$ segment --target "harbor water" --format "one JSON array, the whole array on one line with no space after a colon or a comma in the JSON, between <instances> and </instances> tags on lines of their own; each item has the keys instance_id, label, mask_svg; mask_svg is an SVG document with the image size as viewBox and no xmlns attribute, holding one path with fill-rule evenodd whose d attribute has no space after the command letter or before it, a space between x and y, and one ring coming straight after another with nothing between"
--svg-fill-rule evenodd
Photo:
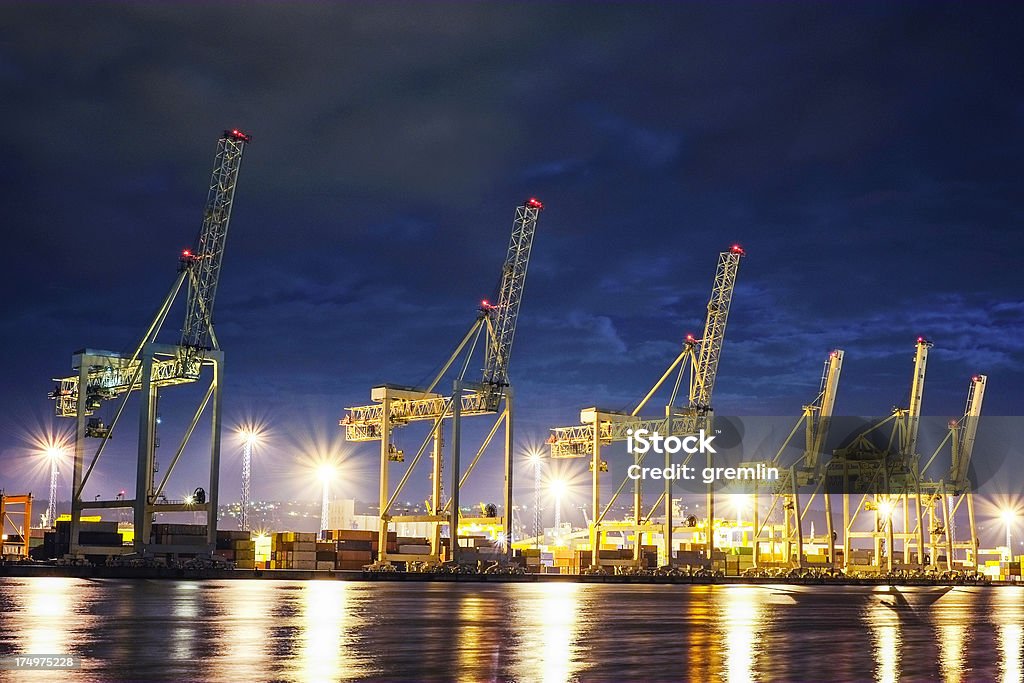
<instances>
[{"instance_id":1,"label":"harbor water","mask_svg":"<svg viewBox=\"0 0 1024 683\"><path fill-rule=\"evenodd\" d=\"M0 579L0 655L61 654L76 656L82 669L71 671L0 671L0 681L302 681L377 680L432 681L872 680L1021 681L1024 634L1024 590L1018 587L893 588L888 587L635 585L560 583L512 583L508 584L237 580L101 580L43 577Z\"/></svg>"}]
</instances>

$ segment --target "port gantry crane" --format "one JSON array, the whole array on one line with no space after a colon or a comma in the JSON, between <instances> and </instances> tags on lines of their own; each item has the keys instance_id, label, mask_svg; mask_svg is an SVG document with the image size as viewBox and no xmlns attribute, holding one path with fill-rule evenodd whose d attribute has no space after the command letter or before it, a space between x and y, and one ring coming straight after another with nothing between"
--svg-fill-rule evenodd
<instances>
[{"instance_id":1,"label":"port gantry crane","mask_svg":"<svg viewBox=\"0 0 1024 683\"><path fill-rule=\"evenodd\" d=\"M950 445L951 465L945 477L937 481L923 481L921 487L927 491L925 495L931 553L931 567L939 569L940 550L946 551L946 571L955 571L955 552L960 549L966 551L962 566L976 573L978 566L978 544L972 491L969 472L988 376L980 374L971 377L965 410L961 418L951 421L946 435L922 469L925 474L948 443ZM956 514L966 501L969 538L960 541L956 540L955 525Z\"/></svg>"},{"instance_id":2,"label":"port gantry crane","mask_svg":"<svg viewBox=\"0 0 1024 683\"><path fill-rule=\"evenodd\" d=\"M804 543L803 522L814 499L822 487L824 480L820 457L824 450L833 413L844 356L843 349L832 350L825 362L818 393L814 401L804 406L802 414L772 460L763 464L781 469L782 474L771 490L771 502L763 520L759 519L759 493L756 479L753 496L753 563L756 568L761 565L759 554L761 542L771 545L773 557L776 544L782 544L782 560L771 559L773 565L804 567ZM789 448L801 427L804 427L804 444L801 455L787 467L781 466L782 456ZM825 492L824 497L829 552L827 558L831 567L834 563L833 521L830 496ZM801 507L800 490L811 485L816 486L805 505ZM783 519L782 528L777 530L771 522L772 514L780 510ZM792 552L794 545L796 549L795 561ZM768 537L763 535L767 529Z\"/></svg>"},{"instance_id":3,"label":"port gantry crane","mask_svg":"<svg viewBox=\"0 0 1024 683\"><path fill-rule=\"evenodd\" d=\"M842 492L844 525L843 546L844 570L865 569L864 565L854 567L851 556L852 541L857 538L870 538L874 544L873 561L866 571L881 571L881 554L884 546L887 572L893 570L895 539L903 542L904 564L911 565L911 542L917 542L917 565L923 565L925 543L922 501L922 483L918 439L928 355L933 342L918 336L908 408L895 407L890 415L857 434L847 445L835 451L826 468L827 490ZM874 513L870 531L855 530L854 526L860 513ZM901 502L903 509L903 532L894 532L892 520L896 507ZM915 500L916 528L910 529L910 500ZM851 515L851 498L860 496ZM883 437L885 428L889 429L888 438Z\"/></svg>"},{"instance_id":4,"label":"port gantry crane","mask_svg":"<svg viewBox=\"0 0 1024 683\"><path fill-rule=\"evenodd\" d=\"M73 376L59 378L52 394L57 416L77 419L73 479L70 554L79 554L80 517L83 509L134 508L134 551L143 555L155 549L151 542L151 525L155 512L206 511L207 548L211 553L215 547L220 452L221 400L224 355L215 334L212 317L242 155L251 137L238 129L226 130L219 139L201 227L194 246L181 252L177 276L140 342L130 354L90 349L79 350L72 357ZM132 392L141 392L135 499L83 500L83 492L124 411ZM157 410L160 389L200 381L204 366L212 368L209 386L158 484L156 480ZM212 403L211 465L207 488L198 487L189 501L168 501L162 492L211 399ZM183 286L187 289L184 323L177 344L157 342L167 317ZM114 399L119 399L109 426L93 415ZM160 552L196 552L196 546L159 546ZM86 467L86 453L90 437L99 441ZM122 553L122 548L90 548L91 552Z\"/></svg>"},{"instance_id":5,"label":"port gantry crane","mask_svg":"<svg viewBox=\"0 0 1024 683\"><path fill-rule=\"evenodd\" d=\"M482 302L475 320L433 380L424 388L384 385L371 389L372 405L351 407L339 424L345 427L348 442L380 441L379 515L380 521L377 566L384 567L394 561L437 563L441 561L441 525L448 523L451 561L459 561L460 490L500 428L504 425L504 512L503 523L506 558L510 558L512 550L512 486L513 392L507 374L538 217L544 204L532 197L517 208L496 303ZM396 502L429 446L433 462L428 515L392 514ZM430 555L387 553L387 533L390 522L428 522L433 524ZM404 462L404 453L393 444L393 430L417 420L429 422L431 427L394 491L390 490L389 471L391 462ZM498 416L465 473L461 467L461 421L464 416L494 415ZM451 419L451 495L446 504L442 500L443 423ZM483 375L479 383L468 382L465 377L482 335L484 339ZM453 366L458 369L451 396L436 392L438 386Z\"/></svg>"},{"instance_id":6,"label":"port gantry crane","mask_svg":"<svg viewBox=\"0 0 1024 683\"><path fill-rule=\"evenodd\" d=\"M601 448L614 442L625 441L630 434L643 428L666 437L691 435L710 428L713 415L711 402L740 260L746 254L739 244L720 254L702 337L686 336L682 349L660 378L630 413L592 408L581 410L580 425L552 428L549 440L551 458L591 457L592 490L590 531L591 569L599 569L601 565L600 548L603 526L634 531L634 562L641 562L641 535L646 532L653 535L658 529L649 520L663 501L665 517L663 528L666 565L672 563L673 509L671 479L665 479L665 489L649 512L644 515L641 479L634 479L634 519L628 524L608 524L604 520L629 481L628 477L624 479L605 507L601 509L600 488L600 473L607 470L607 465L601 458ZM640 413L674 372L677 372L663 418L643 418ZM709 560L713 550L714 495L710 484L707 492L708 518L705 543ZM678 394L688 370L688 403L684 406L676 406ZM634 454L634 465L642 465L645 454ZM671 467L671 455L666 452L664 467Z\"/></svg>"}]
</instances>

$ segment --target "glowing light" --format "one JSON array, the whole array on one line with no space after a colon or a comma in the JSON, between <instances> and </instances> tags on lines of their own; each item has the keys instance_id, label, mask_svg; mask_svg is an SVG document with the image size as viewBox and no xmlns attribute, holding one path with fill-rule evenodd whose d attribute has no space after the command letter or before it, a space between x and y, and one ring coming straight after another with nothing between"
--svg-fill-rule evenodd
<instances>
[{"instance_id":1,"label":"glowing light","mask_svg":"<svg viewBox=\"0 0 1024 683\"><path fill-rule=\"evenodd\" d=\"M730 252L734 254L741 255L739 256L745 255L745 251L739 244L735 244L730 248Z\"/></svg>"},{"instance_id":2,"label":"glowing light","mask_svg":"<svg viewBox=\"0 0 1024 683\"><path fill-rule=\"evenodd\" d=\"M317 469L317 476L320 481L326 483L333 481L336 475L336 470L333 465L326 463L321 465Z\"/></svg>"},{"instance_id":3,"label":"glowing light","mask_svg":"<svg viewBox=\"0 0 1024 683\"><path fill-rule=\"evenodd\" d=\"M888 501L880 501L877 506L877 511L879 515L883 518L888 519L892 514L894 509L892 503Z\"/></svg>"},{"instance_id":4,"label":"glowing light","mask_svg":"<svg viewBox=\"0 0 1024 683\"><path fill-rule=\"evenodd\" d=\"M240 429L238 432L239 437L249 446L253 446L257 444L261 438L261 434L254 429Z\"/></svg>"},{"instance_id":5,"label":"glowing light","mask_svg":"<svg viewBox=\"0 0 1024 683\"><path fill-rule=\"evenodd\" d=\"M531 208L535 208L539 210L543 209L543 203L535 198L531 198L526 202L527 206Z\"/></svg>"},{"instance_id":6,"label":"glowing light","mask_svg":"<svg viewBox=\"0 0 1024 683\"><path fill-rule=\"evenodd\" d=\"M541 461L543 457L543 452L538 449L535 449L528 452L527 456L528 462L532 465L538 465Z\"/></svg>"},{"instance_id":7,"label":"glowing light","mask_svg":"<svg viewBox=\"0 0 1024 683\"><path fill-rule=\"evenodd\" d=\"M195 499L194 495L190 494L184 497L184 503L187 505L192 505L195 503Z\"/></svg>"}]
</instances>

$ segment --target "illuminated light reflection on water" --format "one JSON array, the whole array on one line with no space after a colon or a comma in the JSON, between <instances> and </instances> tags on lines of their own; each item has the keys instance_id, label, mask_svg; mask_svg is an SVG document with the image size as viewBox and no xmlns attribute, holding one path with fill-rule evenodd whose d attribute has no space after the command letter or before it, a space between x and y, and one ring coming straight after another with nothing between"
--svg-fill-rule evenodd
<instances>
[{"instance_id":1,"label":"illuminated light reflection on water","mask_svg":"<svg viewBox=\"0 0 1024 683\"><path fill-rule=\"evenodd\" d=\"M725 589L724 602L722 610L722 624L725 630L724 637L724 644L727 679L735 682L748 681L753 678L756 670L756 660L761 647L759 632L762 617L761 613L763 604L757 595L758 588L746 586L730 586Z\"/></svg>"},{"instance_id":2,"label":"illuminated light reflection on water","mask_svg":"<svg viewBox=\"0 0 1024 683\"><path fill-rule=\"evenodd\" d=\"M506 584L308 581L131 581L42 578L0 580L0 654L69 654L83 658L83 671L19 673L16 681L102 681L156 679L181 681L494 680L536 681L621 680L870 680L1019 681L1024 673L1024 590L1018 588L905 589L899 592L865 587L675 586L544 583ZM0 681L16 679L1 671Z\"/></svg>"}]
</instances>

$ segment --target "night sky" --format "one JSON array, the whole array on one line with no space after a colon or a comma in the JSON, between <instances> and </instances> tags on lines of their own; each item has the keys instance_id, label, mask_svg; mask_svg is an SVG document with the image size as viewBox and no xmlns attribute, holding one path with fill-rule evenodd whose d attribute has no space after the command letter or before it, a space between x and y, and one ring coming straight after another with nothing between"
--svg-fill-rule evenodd
<instances>
[{"instance_id":1,"label":"night sky","mask_svg":"<svg viewBox=\"0 0 1024 683\"><path fill-rule=\"evenodd\" d=\"M374 383L416 384L429 378L473 320L480 300L494 295L516 205L532 195L544 200L511 369L517 392L517 443L542 443L549 427L573 423L584 405L626 408L640 399L678 351L683 335L701 328L718 252L737 241L745 247L714 401L719 415L796 415L814 397L828 350L847 350L837 409L845 415L883 415L906 403L916 336L934 340L923 411L938 416L961 415L971 374L989 375L985 414L1015 416L1024 412L1024 278L1021 273L1024 9L1011 3L542 4L140 5L3 4L0 23L0 203L3 229L0 487L44 496L48 479L28 443L29 434L71 425L51 418L50 379L68 371L71 352L84 347L123 350L135 345L176 274L177 255L197 234L216 140L225 126L252 132L241 174L214 320L227 359L225 422L262 418L273 432L253 468L255 498L316 497L308 462L332 454L344 459L339 492L367 499L377 490L375 444L347 445L337 424L345 406L367 403ZM133 487L134 474L126 468L138 420L132 412L98 470L90 496ZM222 501L237 501L238 448L228 435ZM499 499L500 475L494 459L466 495ZM197 453L175 473L174 490L189 491L205 465ZM167 391L166 422L186 410ZM398 437L407 453L418 445L414 430ZM167 327L174 338L182 315L173 313ZM426 490L426 469L412 492ZM585 473L584 461L563 465Z\"/></svg>"}]
</instances>

